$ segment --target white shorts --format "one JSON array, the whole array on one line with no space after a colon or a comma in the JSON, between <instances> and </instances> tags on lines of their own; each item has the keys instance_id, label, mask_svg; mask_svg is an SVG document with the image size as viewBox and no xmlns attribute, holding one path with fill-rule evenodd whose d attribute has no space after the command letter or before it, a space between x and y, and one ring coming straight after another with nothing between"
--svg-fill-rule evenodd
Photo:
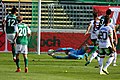
<instances>
[{"instance_id":1,"label":"white shorts","mask_svg":"<svg viewBox=\"0 0 120 80\"><path fill-rule=\"evenodd\" d=\"M15 36L15 33L11 34L5 34L7 35L7 39L11 42L9 43L14 43L13 40Z\"/></svg>"},{"instance_id":2,"label":"white shorts","mask_svg":"<svg viewBox=\"0 0 120 80\"><path fill-rule=\"evenodd\" d=\"M28 49L27 45L16 44L16 54L20 53L24 54L28 54Z\"/></svg>"}]
</instances>

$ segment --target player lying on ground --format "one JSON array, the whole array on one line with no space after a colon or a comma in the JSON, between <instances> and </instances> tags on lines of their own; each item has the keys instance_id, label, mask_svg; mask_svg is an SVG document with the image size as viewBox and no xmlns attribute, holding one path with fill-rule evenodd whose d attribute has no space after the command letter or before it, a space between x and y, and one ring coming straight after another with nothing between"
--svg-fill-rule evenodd
<instances>
[{"instance_id":1,"label":"player lying on ground","mask_svg":"<svg viewBox=\"0 0 120 80\"><path fill-rule=\"evenodd\" d=\"M52 49L48 50L49 53L47 54L53 57L53 58L60 59L83 59L85 56L86 61L89 61L87 60L88 54L87 52L86 54L87 50L91 50L91 52L94 47L95 46L86 46L88 45L82 47L82 48L75 50L77 49L69 48L59 48L55 50L50 50ZM55 53L58 52L63 52L64 51L67 56L56 56Z\"/></svg>"}]
</instances>

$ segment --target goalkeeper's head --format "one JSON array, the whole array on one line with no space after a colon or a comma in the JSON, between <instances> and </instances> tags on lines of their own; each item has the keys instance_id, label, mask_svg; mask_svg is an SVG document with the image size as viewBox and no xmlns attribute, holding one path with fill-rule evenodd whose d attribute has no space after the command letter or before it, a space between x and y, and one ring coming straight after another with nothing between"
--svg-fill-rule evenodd
<instances>
[{"instance_id":1,"label":"goalkeeper's head","mask_svg":"<svg viewBox=\"0 0 120 80\"><path fill-rule=\"evenodd\" d=\"M18 16L17 19L18 23L22 22L23 18L22 16Z\"/></svg>"}]
</instances>

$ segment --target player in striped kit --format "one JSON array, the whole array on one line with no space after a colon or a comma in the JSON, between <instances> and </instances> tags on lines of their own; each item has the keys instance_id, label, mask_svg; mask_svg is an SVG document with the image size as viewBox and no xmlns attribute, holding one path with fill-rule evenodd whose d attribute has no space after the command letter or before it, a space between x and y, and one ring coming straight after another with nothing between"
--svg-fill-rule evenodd
<instances>
[{"instance_id":1,"label":"player in striped kit","mask_svg":"<svg viewBox=\"0 0 120 80\"><path fill-rule=\"evenodd\" d=\"M109 24L113 31L113 34L114 38L113 36L114 40L114 44L117 45L118 41L118 38L117 37L115 25L113 25L113 21L110 17L110 23ZM101 16L99 17L100 19L100 24L99 25L100 27L105 24L104 20L105 22L105 17L107 17L108 16L109 18L112 12L111 9L107 9L109 10L106 10L106 15L105 16ZM113 67L114 66L118 66L116 64L117 56L117 52L114 52Z\"/></svg>"},{"instance_id":2,"label":"player in striped kit","mask_svg":"<svg viewBox=\"0 0 120 80\"><path fill-rule=\"evenodd\" d=\"M91 28L91 36L90 34L91 38L90 36L92 43L93 41L94 48L91 54L93 55L91 56L89 61L87 62L86 62L85 66L86 66L90 63L91 63L94 58L96 57L99 62L100 58L98 56L98 52L96 52L98 49L97 43L98 44L97 42L98 36L99 25L100 19L99 21L98 16L96 12L93 13L94 20L90 21L90 23L85 34L85 35L89 33L87 32L89 32ZM89 55L90 55L90 54L89 53Z\"/></svg>"},{"instance_id":3,"label":"player in striped kit","mask_svg":"<svg viewBox=\"0 0 120 80\"><path fill-rule=\"evenodd\" d=\"M105 19L104 23L106 24L104 25L102 25L99 31L98 37L99 39L99 49L100 59L99 63L100 67L100 75L105 75L110 73L108 72L107 69L112 62L114 58L114 53L116 50L116 49L113 42L113 31L111 27L109 26L110 20L109 16L106 16ZM103 68L103 61L105 57L106 54L107 56L108 54L109 58L107 61L105 66Z\"/></svg>"},{"instance_id":4,"label":"player in striped kit","mask_svg":"<svg viewBox=\"0 0 120 80\"><path fill-rule=\"evenodd\" d=\"M30 28L26 25L27 24L22 23L23 17L21 16L19 16L17 17L18 23L15 27L15 30L16 34L14 39L14 43L16 39L16 64L17 68L16 72L20 72L21 71L19 61L19 53L22 53L24 58L25 68L25 73L29 72L28 71L28 56L27 58L28 50L27 46L28 44L28 36L30 36L31 32Z\"/></svg>"}]
</instances>

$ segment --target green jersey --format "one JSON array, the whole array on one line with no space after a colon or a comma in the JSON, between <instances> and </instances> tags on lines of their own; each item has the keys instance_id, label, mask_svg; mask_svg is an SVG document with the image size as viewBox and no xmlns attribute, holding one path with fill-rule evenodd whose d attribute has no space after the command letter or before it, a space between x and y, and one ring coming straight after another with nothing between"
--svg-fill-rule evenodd
<instances>
[{"instance_id":1,"label":"green jersey","mask_svg":"<svg viewBox=\"0 0 120 80\"><path fill-rule=\"evenodd\" d=\"M14 27L17 23L17 19L16 18L18 17L13 14L10 14L5 17L6 25L6 33L9 34L14 33L15 29L14 31Z\"/></svg>"},{"instance_id":2,"label":"green jersey","mask_svg":"<svg viewBox=\"0 0 120 80\"><path fill-rule=\"evenodd\" d=\"M19 33L18 34L18 38L17 36L16 43L18 44L27 45L28 43L28 39L27 35L30 34L31 34L31 30L30 29L27 25L23 23L20 23L16 25L15 28L15 32Z\"/></svg>"}]
</instances>

